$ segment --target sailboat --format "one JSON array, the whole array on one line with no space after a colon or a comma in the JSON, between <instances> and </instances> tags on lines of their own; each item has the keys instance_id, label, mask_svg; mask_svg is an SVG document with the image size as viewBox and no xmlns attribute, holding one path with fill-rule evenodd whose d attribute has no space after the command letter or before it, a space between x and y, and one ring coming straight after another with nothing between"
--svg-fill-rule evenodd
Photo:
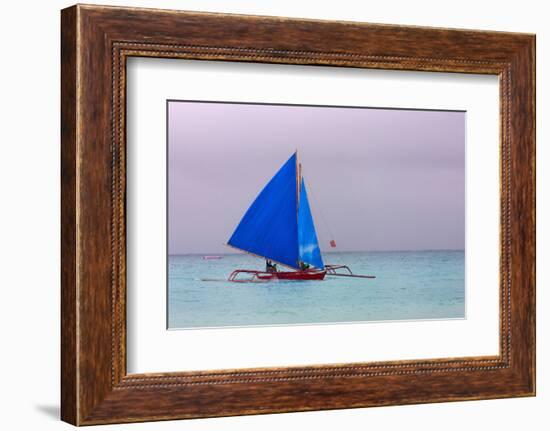
<instances>
[{"instance_id":1,"label":"sailboat","mask_svg":"<svg viewBox=\"0 0 550 431\"><path fill-rule=\"evenodd\" d=\"M243 216L227 243L229 246L266 260L266 271L235 269L227 280L235 282L256 282L276 280L322 280L328 275L369 278L375 277L356 275L345 265L325 265L321 251L309 202L306 182L302 174L302 168L296 151L282 166L264 187ZM280 270L276 265L284 266L288 269ZM334 240L330 240L331 246L335 245Z\"/></svg>"}]
</instances>

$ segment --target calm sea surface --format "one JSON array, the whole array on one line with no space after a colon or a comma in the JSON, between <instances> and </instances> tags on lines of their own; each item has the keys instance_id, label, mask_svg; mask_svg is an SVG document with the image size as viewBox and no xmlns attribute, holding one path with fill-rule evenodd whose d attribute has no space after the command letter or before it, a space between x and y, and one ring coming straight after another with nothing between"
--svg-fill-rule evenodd
<instances>
[{"instance_id":1,"label":"calm sea surface","mask_svg":"<svg viewBox=\"0 0 550 431\"><path fill-rule=\"evenodd\" d=\"M263 325L303 324L413 319L464 318L465 312L464 251L396 251L383 252L326 253L323 258L327 264L347 264L355 274L375 275L377 279L357 279L342 277L327 277L322 281L282 281L262 283L232 283L225 280L234 269L264 269L264 261L244 254L223 255L220 260L204 260L201 255L169 255L168 310L169 328L184 328Z\"/></svg>"}]
</instances>

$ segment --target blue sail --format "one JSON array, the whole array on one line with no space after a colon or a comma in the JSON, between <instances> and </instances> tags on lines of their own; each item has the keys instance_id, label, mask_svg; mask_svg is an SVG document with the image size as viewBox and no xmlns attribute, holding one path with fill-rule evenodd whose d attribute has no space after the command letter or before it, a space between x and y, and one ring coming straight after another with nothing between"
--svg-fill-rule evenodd
<instances>
[{"instance_id":1,"label":"blue sail","mask_svg":"<svg viewBox=\"0 0 550 431\"><path fill-rule=\"evenodd\" d=\"M298 232L299 254L300 260L311 265L312 266L320 269L324 269L324 265L318 242L317 236L312 215L310 208L304 179L302 178L300 190L299 206L298 211Z\"/></svg>"},{"instance_id":2,"label":"blue sail","mask_svg":"<svg viewBox=\"0 0 550 431\"><path fill-rule=\"evenodd\" d=\"M297 201L297 167L296 154L293 154L258 195L245 214L228 242L231 246L294 268L299 268L298 240Z\"/></svg>"}]
</instances>

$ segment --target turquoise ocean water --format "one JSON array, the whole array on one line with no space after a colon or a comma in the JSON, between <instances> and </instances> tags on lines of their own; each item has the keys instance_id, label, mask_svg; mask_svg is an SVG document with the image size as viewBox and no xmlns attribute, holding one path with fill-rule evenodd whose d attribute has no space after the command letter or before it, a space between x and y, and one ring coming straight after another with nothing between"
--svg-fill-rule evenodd
<instances>
[{"instance_id":1,"label":"turquoise ocean water","mask_svg":"<svg viewBox=\"0 0 550 431\"><path fill-rule=\"evenodd\" d=\"M220 260L204 260L201 255L170 255L168 265L168 328L187 328L262 325L304 324L393 320L465 318L465 283L464 250L456 251L393 251L324 253L324 261L329 264L347 264L355 274L375 275L377 279L355 279L343 277L327 277L322 281L281 281L262 283L233 283L225 281L234 269L264 269L264 261L244 254L223 255Z\"/></svg>"}]
</instances>

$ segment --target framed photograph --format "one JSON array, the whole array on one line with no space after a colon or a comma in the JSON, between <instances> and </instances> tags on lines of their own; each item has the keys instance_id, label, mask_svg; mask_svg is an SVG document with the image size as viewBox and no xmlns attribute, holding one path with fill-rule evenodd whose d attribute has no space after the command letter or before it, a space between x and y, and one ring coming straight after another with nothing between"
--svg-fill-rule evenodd
<instances>
[{"instance_id":1,"label":"framed photograph","mask_svg":"<svg viewBox=\"0 0 550 431\"><path fill-rule=\"evenodd\" d=\"M62 420L82 425L528 396L535 395L535 35L81 5L62 10L62 287Z\"/></svg>"}]
</instances>

